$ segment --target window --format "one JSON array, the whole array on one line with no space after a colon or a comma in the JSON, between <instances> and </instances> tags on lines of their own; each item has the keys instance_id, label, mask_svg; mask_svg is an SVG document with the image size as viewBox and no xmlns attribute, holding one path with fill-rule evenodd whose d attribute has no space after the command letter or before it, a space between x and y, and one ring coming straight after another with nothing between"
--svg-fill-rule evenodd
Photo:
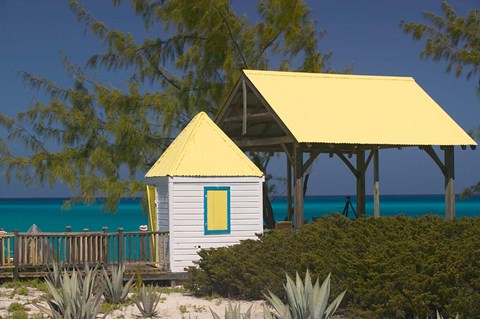
<instances>
[{"instance_id":1,"label":"window","mask_svg":"<svg viewBox=\"0 0 480 319\"><path fill-rule=\"evenodd\" d=\"M204 187L204 230L205 234L221 234L230 233L230 187Z\"/></svg>"}]
</instances>

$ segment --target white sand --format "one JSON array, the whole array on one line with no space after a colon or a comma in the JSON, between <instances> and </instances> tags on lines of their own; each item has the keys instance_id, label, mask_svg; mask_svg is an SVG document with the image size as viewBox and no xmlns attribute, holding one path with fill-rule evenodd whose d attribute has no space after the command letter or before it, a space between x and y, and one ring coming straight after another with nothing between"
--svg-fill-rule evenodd
<instances>
[{"instance_id":1,"label":"white sand","mask_svg":"<svg viewBox=\"0 0 480 319\"><path fill-rule=\"evenodd\" d=\"M264 301L237 301L220 298L208 299L194 297L187 294L179 293L172 293L170 294L162 293L162 300L157 307L158 311L157 317L161 318L184 319L213 319L210 309L217 313L223 319L225 308L230 301L233 305L240 304L242 313L246 311L252 305L252 318L257 319L263 318L263 305ZM28 296L14 294L14 289L6 288L0 288L0 316L6 319L9 315L8 308L11 303L16 302L23 304L28 308L28 313L30 317L35 314L42 313L32 303L41 301L43 293L35 289L29 288ZM107 316L107 318L123 318L127 319L132 318L137 318L141 315L135 304L125 307L120 310L116 310Z\"/></svg>"}]
</instances>

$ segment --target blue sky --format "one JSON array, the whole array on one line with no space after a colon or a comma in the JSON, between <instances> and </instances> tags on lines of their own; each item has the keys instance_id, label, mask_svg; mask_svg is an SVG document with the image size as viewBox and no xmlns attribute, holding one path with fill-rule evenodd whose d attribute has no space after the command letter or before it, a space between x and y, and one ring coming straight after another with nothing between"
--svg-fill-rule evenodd
<instances>
[{"instance_id":1,"label":"blue sky","mask_svg":"<svg viewBox=\"0 0 480 319\"><path fill-rule=\"evenodd\" d=\"M433 99L466 131L480 124L480 101L476 93L476 79L469 81L445 73L445 64L419 60L422 44L403 34L399 26L399 20L422 21L422 11L440 12L441 1L418 1L408 0L396 1L320 0L308 2L319 29L324 29L328 32L318 45L322 51L333 51L332 66L341 69L353 63L353 74L412 76ZM11 116L28 108L34 98L40 96L23 85L17 71L27 71L37 76L51 79L59 84L70 85L69 80L63 69L62 58L66 55L74 64L83 65L91 55L103 51L101 44L93 37L84 31L69 8L67 1L16 1L0 0L0 112ZM443 177L439 169L425 153L415 148L383 151L380 155L381 194L430 194L443 192ZM315 164L309 186L309 194L321 195L334 194L342 195L353 194L355 190L355 180L349 170L339 159L321 155ZM139 35L143 34L141 22L133 14L127 2L119 8L113 8L109 1L84 1L85 6L110 26ZM480 152L456 148L456 192L480 180L480 156ZM14 182L7 186L2 179L0 183L0 197L68 196L68 191L59 184L53 189L27 188ZM94 75L121 87L124 82L121 73L106 74L99 71ZM474 1L449 1L459 14L464 14L473 8ZM235 1L235 9L247 15L252 16L253 1ZM273 174L284 174L284 164L281 158L272 163L271 168ZM371 193L372 176L370 168L367 177L367 193ZM18 145L11 145L16 150L22 150ZM279 193L285 189L280 184ZM153 29L152 34L162 32Z\"/></svg>"}]
</instances>

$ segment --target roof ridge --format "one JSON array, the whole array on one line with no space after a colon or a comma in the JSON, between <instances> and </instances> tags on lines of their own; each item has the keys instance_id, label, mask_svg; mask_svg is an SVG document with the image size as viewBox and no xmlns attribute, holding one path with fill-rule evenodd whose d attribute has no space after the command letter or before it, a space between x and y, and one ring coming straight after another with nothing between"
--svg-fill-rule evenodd
<instances>
[{"instance_id":1,"label":"roof ridge","mask_svg":"<svg viewBox=\"0 0 480 319\"><path fill-rule=\"evenodd\" d=\"M415 82L415 78L408 76L395 76L373 75L363 75L349 74L327 73L312 73L302 72L280 71L258 70L244 70L245 74L273 76L274 77L288 77L311 78L326 78L349 79L372 80L381 80L398 81Z\"/></svg>"}]
</instances>

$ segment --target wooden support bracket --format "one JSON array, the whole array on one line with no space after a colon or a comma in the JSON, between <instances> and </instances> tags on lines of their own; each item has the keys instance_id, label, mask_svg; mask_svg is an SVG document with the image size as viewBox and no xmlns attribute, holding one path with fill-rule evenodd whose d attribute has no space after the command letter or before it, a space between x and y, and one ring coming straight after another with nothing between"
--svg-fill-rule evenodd
<instances>
[{"instance_id":1,"label":"wooden support bracket","mask_svg":"<svg viewBox=\"0 0 480 319\"><path fill-rule=\"evenodd\" d=\"M355 167L345 156L345 155L337 151L333 152L344 162L354 175L356 177L358 177L359 173Z\"/></svg>"},{"instance_id":2,"label":"wooden support bracket","mask_svg":"<svg viewBox=\"0 0 480 319\"><path fill-rule=\"evenodd\" d=\"M321 151L319 150L315 150L315 151L311 153L309 158L304 164L302 168L302 175L306 175L305 174L313 164L313 163L318 156L320 155Z\"/></svg>"},{"instance_id":3,"label":"wooden support bracket","mask_svg":"<svg viewBox=\"0 0 480 319\"><path fill-rule=\"evenodd\" d=\"M435 151L432 146L428 145L429 146L424 146L423 149L434 161L438 166L442 172L443 175L447 174L446 173L447 168L446 167Z\"/></svg>"}]
</instances>

